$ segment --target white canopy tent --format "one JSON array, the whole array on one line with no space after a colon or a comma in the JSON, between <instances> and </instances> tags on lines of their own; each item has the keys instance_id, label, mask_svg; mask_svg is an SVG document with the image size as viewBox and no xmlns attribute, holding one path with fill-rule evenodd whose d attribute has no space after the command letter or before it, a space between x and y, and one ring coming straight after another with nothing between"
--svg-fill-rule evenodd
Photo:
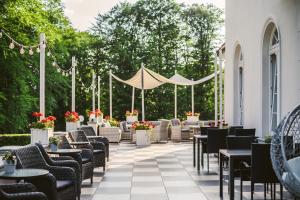
<instances>
[{"instance_id":1,"label":"white canopy tent","mask_svg":"<svg viewBox=\"0 0 300 200\"><path fill-rule=\"evenodd\" d=\"M144 98L144 90L151 89L158 87L163 84L170 83L175 85L175 106L174 113L176 119L177 113L177 85L188 86L192 86L192 113L194 113L194 85L203 83L215 77L215 96L217 96L216 92L217 92L216 88L217 74L219 73L215 62L215 73L203 78L196 81L187 79L179 74L175 73L175 75L168 79L151 70L144 67L143 65L133 77L127 80L121 79L115 75L110 71L110 76L109 80L110 88L110 116L112 119L112 77L120 82L124 83L133 87L132 92L132 111L134 108L135 88L142 89L142 120L145 121ZM215 97L215 102L217 99ZM216 108L217 103L215 103Z\"/></svg>"}]
</instances>

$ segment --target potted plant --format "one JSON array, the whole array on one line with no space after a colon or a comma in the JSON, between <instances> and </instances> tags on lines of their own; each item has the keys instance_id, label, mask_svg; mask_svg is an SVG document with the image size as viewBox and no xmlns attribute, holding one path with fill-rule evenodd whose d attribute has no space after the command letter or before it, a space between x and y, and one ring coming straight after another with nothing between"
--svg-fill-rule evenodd
<instances>
[{"instance_id":1,"label":"potted plant","mask_svg":"<svg viewBox=\"0 0 300 200\"><path fill-rule=\"evenodd\" d=\"M118 121L115 119L109 119L108 121L112 128L113 127L119 127L119 123L120 125L119 121Z\"/></svg>"},{"instance_id":2,"label":"potted plant","mask_svg":"<svg viewBox=\"0 0 300 200\"><path fill-rule=\"evenodd\" d=\"M151 135L151 131L154 127L154 125L152 123L148 122L136 122L132 124L132 128L135 130L136 134L136 145L139 146L147 146L151 144L151 139L150 141Z\"/></svg>"},{"instance_id":3,"label":"potted plant","mask_svg":"<svg viewBox=\"0 0 300 200\"><path fill-rule=\"evenodd\" d=\"M53 116L49 116L40 120L39 119L43 114L38 112L34 112L32 115L36 118L36 122L34 122L30 124L31 138L31 144L37 143L41 143L43 145L49 145L49 137L53 136L53 130L55 123L53 122L57 119Z\"/></svg>"},{"instance_id":4,"label":"potted plant","mask_svg":"<svg viewBox=\"0 0 300 200\"><path fill-rule=\"evenodd\" d=\"M6 152L4 155L3 159L2 157L3 163L3 165L5 173L8 174L14 173L16 167L16 163L15 156L10 152Z\"/></svg>"},{"instance_id":5,"label":"potted plant","mask_svg":"<svg viewBox=\"0 0 300 200\"><path fill-rule=\"evenodd\" d=\"M80 119L78 113L74 111L70 112L71 111L67 111L65 114L66 126L66 131L68 132L73 130L77 130L77 129L80 125L80 121L79 121Z\"/></svg>"},{"instance_id":6,"label":"potted plant","mask_svg":"<svg viewBox=\"0 0 300 200\"><path fill-rule=\"evenodd\" d=\"M200 113L194 113L194 114L190 111L188 112L185 113L185 114L187 117L187 121L191 122L195 122L199 121L199 119Z\"/></svg>"},{"instance_id":7,"label":"potted plant","mask_svg":"<svg viewBox=\"0 0 300 200\"><path fill-rule=\"evenodd\" d=\"M98 123L102 123L103 121L103 114L101 110L100 109L96 109L94 112L94 114L96 118L96 122Z\"/></svg>"},{"instance_id":8,"label":"potted plant","mask_svg":"<svg viewBox=\"0 0 300 200\"><path fill-rule=\"evenodd\" d=\"M131 123L139 121L138 120L138 112L139 114L138 110L133 110L133 112L128 111L127 110L125 114L126 116L126 121Z\"/></svg>"},{"instance_id":9,"label":"potted plant","mask_svg":"<svg viewBox=\"0 0 300 200\"><path fill-rule=\"evenodd\" d=\"M50 137L49 140L50 147L51 151L57 151L57 148L59 147L57 147L60 141L58 137L56 136L52 136L54 137Z\"/></svg>"},{"instance_id":10,"label":"potted plant","mask_svg":"<svg viewBox=\"0 0 300 200\"><path fill-rule=\"evenodd\" d=\"M272 139L272 136L270 135L266 135L264 138L264 142L267 143L271 143Z\"/></svg>"}]
</instances>

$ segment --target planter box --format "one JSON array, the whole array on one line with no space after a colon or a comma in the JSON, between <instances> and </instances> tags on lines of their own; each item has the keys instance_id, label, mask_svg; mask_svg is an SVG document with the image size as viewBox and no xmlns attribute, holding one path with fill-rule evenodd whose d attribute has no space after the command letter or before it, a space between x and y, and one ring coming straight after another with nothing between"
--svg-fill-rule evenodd
<instances>
[{"instance_id":1,"label":"planter box","mask_svg":"<svg viewBox=\"0 0 300 200\"><path fill-rule=\"evenodd\" d=\"M187 121L190 122L195 122L199 121L199 116L187 116Z\"/></svg>"},{"instance_id":2,"label":"planter box","mask_svg":"<svg viewBox=\"0 0 300 200\"><path fill-rule=\"evenodd\" d=\"M98 131L96 130L98 130L98 126L97 122L87 122L87 125L93 127L94 131L95 131L96 135L98 135Z\"/></svg>"},{"instance_id":3,"label":"planter box","mask_svg":"<svg viewBox=\"0 0 300 200\"><path fill-rule=\"evenodd\" d=\"M78 127L80 127L80 122L79 121L77 122L66 122L66 132L74 131L77 130Z\"/></svg>"},{"instance_id":4,"label":"planter box","mask_svg":"<svg viewBox=\"0 0 300 200\"><path fill-rule=\"evenodd\" d=\"M126 121L131 123L139 121L138 120L138 116L126 116Z\"/></svg>"},{"instance_id":5,"label":"planter box","mask_svg":"<svg viewBox=\"0 0 300 200\"><path fill-rule=\"evenodd\" d=\"M136 145L141 147L144 146L149 146L151 144L150 135L151 134L150 131L152 130L136 130Z\"/></svg>"},{"instance_id":6,"label":"planter box","mask_svg":"<svg viewBox=\"0 0 300 200\"><path fill-rule=\"evenodd\" d=\"M51 128L47 129L30 129L31 131L31 144L39 143L43 145L47 145L48 147L49 143L49 138L53 136L53 129Z\"/></svg>"}]
</instances>

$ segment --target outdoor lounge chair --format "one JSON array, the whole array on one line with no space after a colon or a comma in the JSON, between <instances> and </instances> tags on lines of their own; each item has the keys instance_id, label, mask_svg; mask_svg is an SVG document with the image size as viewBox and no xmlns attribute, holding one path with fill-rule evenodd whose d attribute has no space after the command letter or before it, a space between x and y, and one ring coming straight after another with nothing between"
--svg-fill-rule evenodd
<instances>
[{"instance_id":1,"label":"outdoor lounge chair","mask_svg":"<svg viewBox=\"0 0 300 200\"><path fill-rule=\"evenodd\" d=\"M18 183L20 184L1 185L0 186L0 199L3 200L47 200L47 196L43 193L42 192L38 192L35 186L29 183Z\"/></svg>"},{"instance_id":2,"label":"outdoor lounge chair","mask_svg":"<svg viewBox=\"0 0 300 200\"><path fill-rule=\"evenodd\" d=\"M121 131L119 127L99 127L99 135L100 135L107 138L110 141L108 142L112 142L119 143L121 139Z\"/></svg>"},{"instance_id":3,"label":"outdoor lounge chair","mask_svg":"<svg viewBox=\"0 0 300 200\"><path fill-rule=\"evenodd\" d=\"M105 150L106 152L105 144L101 142L95 141L90 141L86 136L84 132L85 131L80 130L74 131L69 132L69 135L72 141L75 142L89 142L90 145L84 145L90 148L93 152L94 158L94 167L103 167L103 171L105 171L106 160L105 157L106 155Z\"/></svg>"},{"instance_id":4,"label":"outdoor lounge chair","mask_svg":"<svg viewBox=\"0 0 300 200\"><path fill-rule=\"evenodd\" d=\"M120 123L121 135L121 139L124 140L131 140L132 136L130 129L128 126L128 125L127 121L121 121Z\"/></svg>"},{"instance_id":5,"label":"outdoor lounge chair","mask_svg":"<svg viewBox=\"0 0 300 200\"><path fill-rule=\"evenodd\" d=\"M96 141L104 143L104 144L106 148L106 155L108 161L109 159L109 140L105 137L101 136L97 136L95 130L94 132L94 128L90 126L81 126L81 127L77 129L80 130L84 131L85 134L90 141Z\"/></svg>"},{"instance_id":6,"label":"outdoor lounge chair","mask_svg":"<svg viewBox=\"0 0 300 200\"><path fill-rule=\"evenodd\" d=\"M179 119L172 119L171 122L171 140L179 141L184 140L189 140L190 138L190 130L188 129L183 128Z\"/></svg>"},{"instance_id":7,"label":"outdoor lounge chair","mask_svg":"<svg viewBox=\"0 0 300 200\"><path fill-rule=\"evenodd\" d=\"M30 181L37 189L37 190L42 192L47 195L48 200L75 200L77 195L77 178L75 170L73 168L61 166L52 166L48 165L37 146L24 146L26 147L15 150L14 152L17 158L18 168L29 168L44 169L49 171L49 174L41 177L30 180Z\"/></svg>"},{"instance_id":8,"label":"outdoor lounge chair","mask_svg":"<svg viewBox=\"0 0 300 200\"><path fill-rule=\"evenodd\" d=\"M94 159L92 149L91 151L90 147L82 145L76 145L77 147L81 149L81 151L80 155L75 156L71 156L80 164L81 168L82 181L90 178L91 184L93 183L94 165ZM60 142L58 146L59 148L66 149L72 149L72 148L66 136L60 136Z\"/></svg>"}]
</instances>

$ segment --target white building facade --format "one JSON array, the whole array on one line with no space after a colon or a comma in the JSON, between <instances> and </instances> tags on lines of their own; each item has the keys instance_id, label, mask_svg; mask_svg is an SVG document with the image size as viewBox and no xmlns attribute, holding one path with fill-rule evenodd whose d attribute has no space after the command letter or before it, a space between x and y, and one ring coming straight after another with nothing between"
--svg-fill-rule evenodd
<instances>
[{"instance_id":1,"label":"white building facade","mask_svg":"<svg viewBox=\"0 0 300 200\"><path fill-rule=\"evenodd\" d=\"M236 125L244 125L245 128L256 128L258 136L263 136L269 134L271 129L275 127L287 113L300 103L300 0L226 0L225 15L226 13L225 25L226 29L225 36L226 43L224 89L225 96L224 103L224 114L225 119L229 124Z\"/></svg>"}]
</instances>

